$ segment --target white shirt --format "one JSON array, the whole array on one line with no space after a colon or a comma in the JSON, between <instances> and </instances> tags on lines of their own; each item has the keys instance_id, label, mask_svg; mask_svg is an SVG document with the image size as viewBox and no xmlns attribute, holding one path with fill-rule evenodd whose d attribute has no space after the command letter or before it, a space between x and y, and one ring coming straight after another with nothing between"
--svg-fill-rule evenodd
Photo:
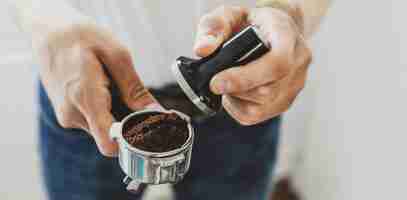
<instances>
[{"instance_id":1,"label":"white shirt","mask_svg":"<svg viewBox=\"0 0 407 200\"><path fill-rule=\"evenodd\" d=\"M180 0L176 1L164 0L67 0L70 4L81 12L95 19L99 24L112 30L116 35L128 48L131 51L136 70L146 86L157 87L167 83L174 82L170 67L174 60L179 56L194 56L192 51L195 33L200 16L217 7L223 5L233 5L254 6L256 0Z\"/></svg>"}]
</instances>

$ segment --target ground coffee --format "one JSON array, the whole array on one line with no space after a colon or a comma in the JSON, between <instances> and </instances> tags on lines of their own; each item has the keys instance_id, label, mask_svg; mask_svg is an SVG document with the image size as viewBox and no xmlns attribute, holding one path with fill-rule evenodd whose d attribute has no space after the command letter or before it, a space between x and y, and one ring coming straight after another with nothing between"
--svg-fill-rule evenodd
<instances>
[{"instance_id":1,"label":"ground coffee","mask_svg":"<svg viewBox=\"0 0 407 200\"><path fill-rule=\"evenodd\" d=\"M136 148L146 151L153 152L165 152L173 150L181 147L186 141L188 137L188 126L187 122L174 113L167 114L165 113L148 113L143 115L132 118L127 122L123 128L123 136L129 144Z\"/></svg>"}]
</instances>

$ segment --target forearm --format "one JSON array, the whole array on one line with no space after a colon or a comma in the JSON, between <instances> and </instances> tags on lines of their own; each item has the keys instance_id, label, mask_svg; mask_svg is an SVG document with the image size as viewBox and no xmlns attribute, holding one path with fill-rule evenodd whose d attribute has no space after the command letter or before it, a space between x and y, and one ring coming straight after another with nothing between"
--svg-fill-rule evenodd
<instances>
[{"instance_id":1,"label":"forearm","mask_svg":"<svg viewBox=\"0 0 407 200\"><path fill-rule=\"evenodd\" d=\"M17 18L17 22L21 30L25 32L32 37L34 43L35 42L41 40L48 34L75 24L88 23L91 21L89 18L83 15L63 0L9 0L10 4L14 5Z\"/></svg>"},{"instance_id":2,"label":"forearm","mask_svg":"<svg viewBox=\"0 0 407 200\"><path fill-rule=\"evenodd\" d=\"M332 1L333 0L257 0L257 6L261 7L268 6L277 7L285 10L292 16L303 33L304 37L308 39L312 36L312 34L318 30L320 23L322 19L326 14L329 7Z\"/></svg>"}]
</instances>

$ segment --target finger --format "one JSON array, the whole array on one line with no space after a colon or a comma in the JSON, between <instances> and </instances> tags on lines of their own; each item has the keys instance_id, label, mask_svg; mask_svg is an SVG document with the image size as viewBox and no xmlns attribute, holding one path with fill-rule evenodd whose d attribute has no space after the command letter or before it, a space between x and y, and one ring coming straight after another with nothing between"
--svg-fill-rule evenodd
<instances>
[{"instance_id":1,"label":"finger","mask_svg":"<svg viewBox=\"0 0 407 200\"><path fill-rule=\"evenodd\" d=\"M306 73L302 72L299 72L289 78L283 80L277 87L279 91L275 94L273 99L267 103L261 105L256 108L256 107L250 109L251 112L247 112L247 115L252 115L240 120L247 120L250 125L250 123L254 124L258 123L267 119L270 119L279 115L288 110L304 86L305 82ZM233 99L230 101L232 105L239 105Z\"/></svg>"},{"instance_id":2,"label":"finger","mask_svg":"<svg viewBox=\"0 0 407 200\"><path fill-rule=\"evenodd\" d=\"M254 88L246 92L229 94L231 95L230 96L238 98L243 100L248 101L259 104L264 105L264 104L268 104L275 100L278 94L278 84L276 83L271 83L255 88Z\"/></svg>"},{"instance_id":3,"label":"finger","mask_svg":"<svg viewBox=\"0 0 407 200\"><path fill-rule=\"evenodd\" d=\"M279 80L286 76L294 65L296 65L297 61L300 57L299 55L305 54L303 48L298 48L298 34L293 25L289 23L290 19L285 15L273 15L267 10L261 9L257 12L251 12L249 18L251 23L256 24L269 42L272 48L268 53L256 60L238 68L229 69L216 75L213 79L211 85L211 90L215 93L222 94L247 91L255 87ZM281 19L274 19L276 18L283 18Z\"/></svg>"},{"instance_id":4,"label":"finger","mask_svg":"<svg viewBox=\"0 0 407 200\"><path fill-rule=\"evenodd\" d=\"M109 131L114 119L110 111L111 109L111 99L109 90L105 87L106 88L95 88L92 93L91 93L93 97L89 97L87 102L83 109L85 117L89 125L90 131L100 151L103 155L111 157L116 155L118 148L117 143L110 139L109 135Z\"/></svg>"},{"instance_id":5,"label":"finger","mask_svg":"<svg viewBox=\"0 0 407 200\"><path fill-rule=\"evenodd\" d=\"M109 136L109 130L114 120L114 119L111 113L111 99L110 92L108 89L109 81L104 72L101 64L93 54L84 52L82 60L83 60L82 75L80 81L76 81L74 85L70 86L68 93L70 99L84 117L87 123L87 128L94 139L101 153L106 156L114 156L117 152L117 146L116 142L112 141Z\"/></svg>"},{"instance_id":6,"label":"finger","mask_svg":"<svg viewBox=\"0 0 407 200\"><path fill-rule=\"evenodd\" d=\"M56 115L58 121L62 128L72 128L81 129L89 133L89 129L87 121L77 108L77 107L70 102L68 101L63 101L64 105L55 107Z\"/></svg>"},{"instance_id":7,"label":"finger","mask_svg":"<svg viewBox=\"0 0 407 200\"><path fill-rule=\"evenodd\" d=\"M259 28L261 33L270 44L274 52L282 51L281 53L285 54L287 50L291 52L293 51L294 45L287 45L286 43L288 42L292 44L295 39L301 36L296 24L291 17L284 12L275 9L269 8L256 8L249 13L248 20L249 22ZM292 48L286 48L290 46Z\"/></svg>"},{"instance_id":8,"label":"finger","mask_svg":"<svg viewBox=\"0 0 407 200\"><path fill-rule=\"evenodd\" d=\"M228 113L237 121L242 125L249 126L249 125L253 125L260 122L263 118L263 106L247 101L242 100L231 96L225 95L222 98L222 102L223 106Z\"/></svg>"},{"instance_id":9,"label":"finger","mask_svg":"<svg viewBox=\"0 0 407 200\"><path fill-rule=\"evenodd\" d=\"M243 66L230 68L219 73L215 75L212 79L210 83L210 89L216 94L225 94L238 93L245 92L256 87L270 83L275 82L283 78L288 75L293 64L288 55L280 55L273 52L269 52L263 56L258 59L251 62Z\"/></svg>"},{"instance_id":10,"label":"finger","mask_svg":"<svg viewBox=\"0 0 407 200\"><path fill-rule=\"evenodd\" d=\"M222 102L223 106L228 113L242 125L252 125L260 123L266 120L277 116L289 109L301 89L302 88L295 88L284 90L286 92L279 92L273 100L266 104L259 104L248 101L232 96L227 95L223 95Z\"/></svg>"},{"instance_id":11,"label":"finger","mask_svg":"<svg viewBox=\"0 0 407 200\"><path fill-rule=\"evenodd\" d=\"M280 115L288 110L293 103L298 94L299 93L293 93L290 92L286 93L280 93L274 101L267 105L266 104L264 110L267 110L267 115L266 113L263 117L267 119L270 119L279 115Z\"/></svg>"},{"instance_id":12,"label":"finger","mask_svg":"<svg viewBox=\"0 0 407 200\"><path fill-rule=\"evenodd\" d=\"M142 109L151 104L158 104L158 103L142 82L142 81L136 72L133 64L131 56L127 49L118 45L117 47L108 48L106 47L98 49L96 51L98 58L101 59L108 71L111 75L113 80L117 85L119 89L124 102L126 103L128 107L134 110L138 110Z\"/></svg>"},{"instance_id":13,"label":"finger","mask_svg":"<svg viewBox=\"0 0 407 200\"><path fill-rule=\"evenodd\" d=\"M238 7L219 7L212 12L202 17L199 23L198 28L195 45L194 46L194 51L198 56L202 57L206 57L212 53L226 40L235 32L247 25L246 19L248 15L248 11L246 8Z\"/></svg>"}]
</instances>

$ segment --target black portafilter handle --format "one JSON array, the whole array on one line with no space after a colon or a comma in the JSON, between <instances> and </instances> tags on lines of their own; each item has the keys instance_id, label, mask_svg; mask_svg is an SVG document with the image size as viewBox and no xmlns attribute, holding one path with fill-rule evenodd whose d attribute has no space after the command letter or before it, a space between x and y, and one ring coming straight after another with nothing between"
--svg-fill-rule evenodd
<instances>
[{"instance_id":1,"label":"black portafilter handle","mask_svg":"<svg viewBox=\"0 0 407 200\"><path fill-rule=\"evenodd\" d=\"M244 65L264 55L270 49L268 44L257 27L253 26L249 26L236 34L230 39L227 41L212 54L207 57L197 60L184 57L177 58L177 65L183 77L188 85L193 91L194 95L188 94L192 92L186 92L183 86L184 91L194 104L204 112L208 114L213 114L221 108L221 96L212 93L209 88L209 83L213 76L220 72L232 67ZM194 98L195 94L198 98Z\"/></svg>"}]
</instances>

